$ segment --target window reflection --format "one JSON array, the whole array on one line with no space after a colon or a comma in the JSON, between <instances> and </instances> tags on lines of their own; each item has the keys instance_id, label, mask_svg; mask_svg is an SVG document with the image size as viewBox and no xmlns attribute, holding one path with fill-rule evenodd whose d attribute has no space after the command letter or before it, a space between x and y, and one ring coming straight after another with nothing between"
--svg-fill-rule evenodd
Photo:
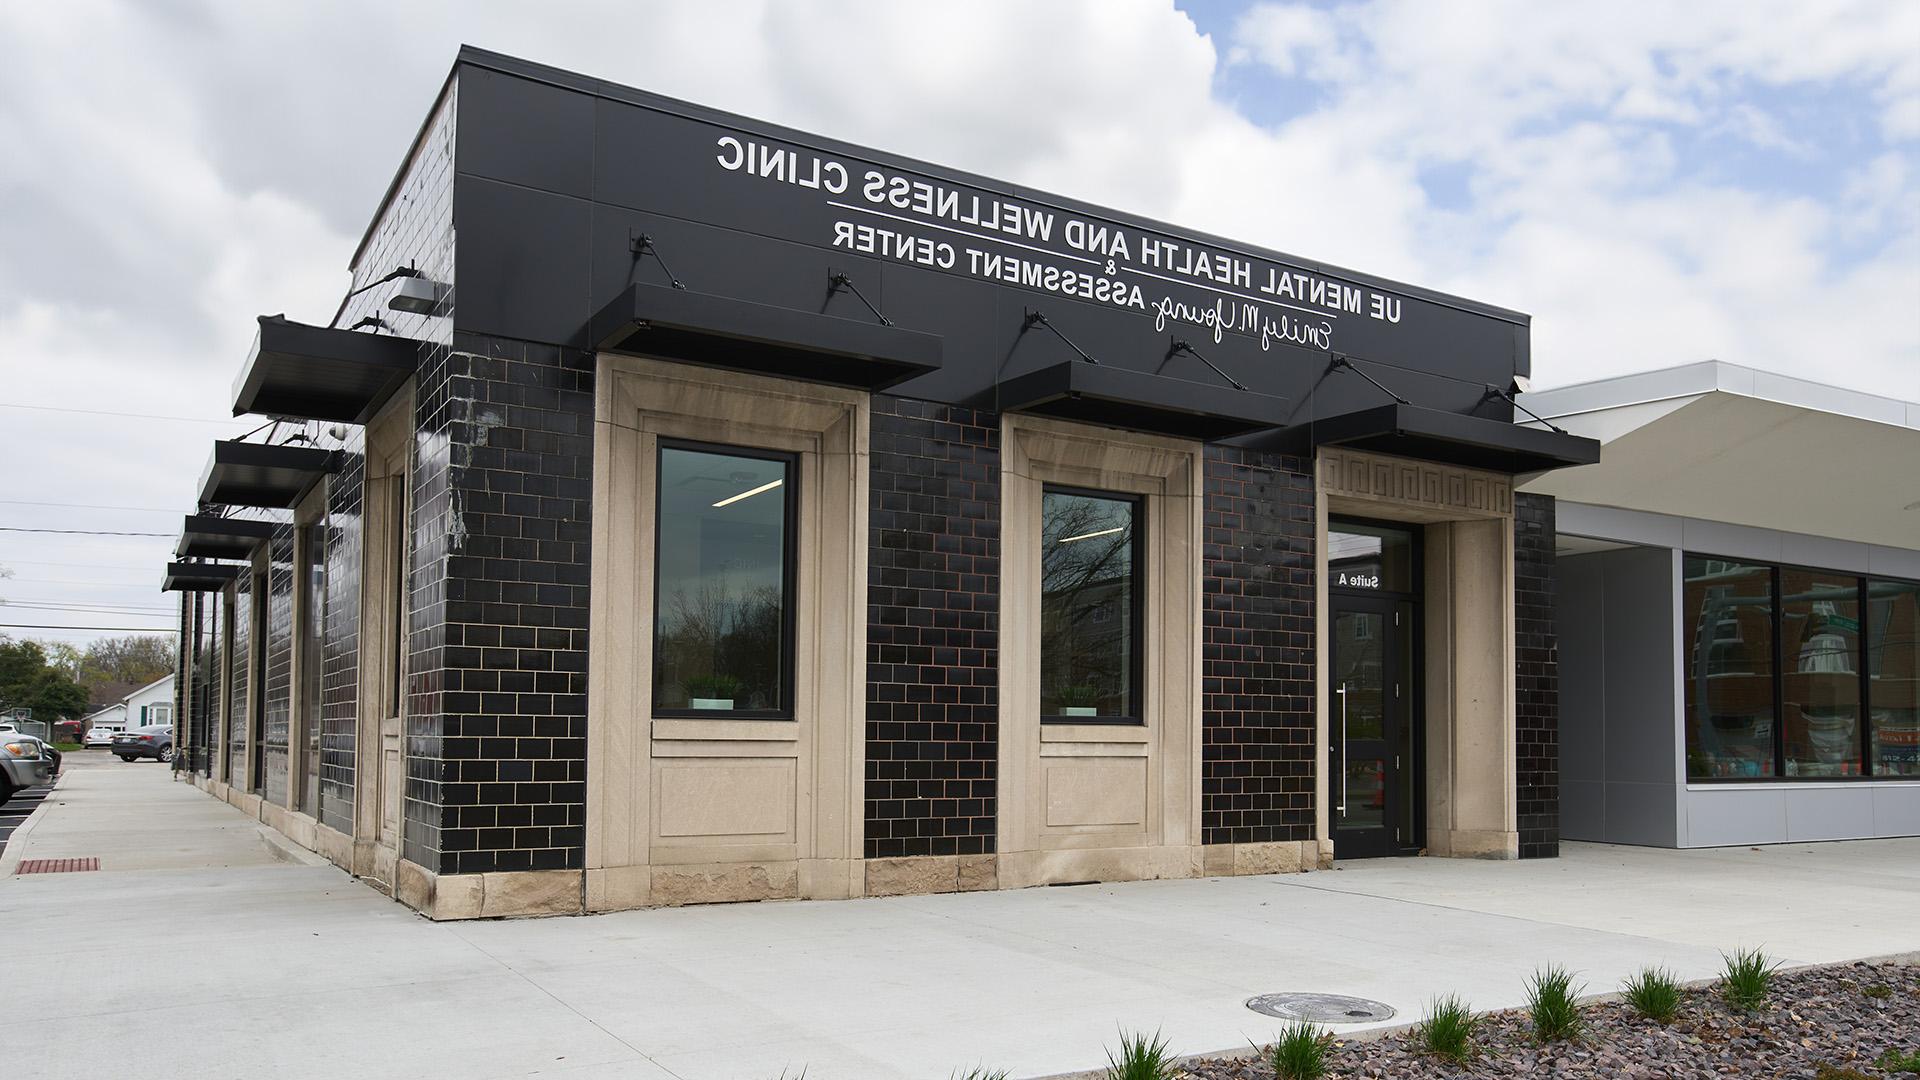
<instances>
[{"instance_id":1,"label":"window reflection","mask_svg":"<svg viewBox=\"0 0 1920 1080\"><path fill-rule=\"evenodd\" d=\"M1041 588L1041 715L1068 720L1139 718L1138 577L1141 563L1137 550L1138 500L1049 490L1043 494Z\"/></svg>"},{"instance_id":2,"label":"window reflection","mask_svg":"<svg viewBox=\"0 0 1920 1080\"><path fill-rule=\"evenodd\" d=\"M1775 776L1775 702L1772 615L1772 568L1688 555L1684 564L1684 609L1689 638L1685 683L1687 770L1689 778Z\"/></svg>"},{"instance_id":3,"label":"window reflection","mask_svg":"<svg viewBox=\"0 0 1920 1080\"><path fill-rule=\"evenodd\" d=\"M1859 579L1796 569L1784 569L1781 574L1781 631L1786 670L1782 681L1785 730L1785 771L1788 776L1852 776L1860 774Z\"/></svg>"},{"instance_id":4,"label":"window reflection","mask_svg":"<svg viewBox=\"0 0 1920 1080\"><path fill-rule=\"evenodd\" d=\"M1867 659L1871 729L1870 748L1874 776L1920 776L1920 584L1908 582L1874 581L1869 582Z\"/></svg>"},{"instance_id":5,"label":"window reflection","mask_svg":"<svg viewBox=\"0 0 1920 1080\"><path fill-rule=\"evenodd\" d=\"M1337 521L1329 525L1327 547L1328 584L1335 587L1404 592L1417 592L1413 561L1414 535L1410 530L1355 522Z\"/></svg>"},{"instance_id":6,"label":"window reflection","mask_svg":"<svg viewBox=\"0 0 1920 1080\"><path fill-rule=\"evenodd\" d=\"M656 709L730 713L787 711L790 645L788 613L791 605L790 510L794 496L789 459L742 452L663 446L659 455L654 700Z\"/></svg>"}]
</instances>

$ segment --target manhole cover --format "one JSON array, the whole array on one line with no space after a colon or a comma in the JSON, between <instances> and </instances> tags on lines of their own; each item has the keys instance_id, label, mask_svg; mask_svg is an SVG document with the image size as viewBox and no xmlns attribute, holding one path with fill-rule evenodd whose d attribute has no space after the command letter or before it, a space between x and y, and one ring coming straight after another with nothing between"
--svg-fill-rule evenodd
<instances>
[{"instance_id":1,"label":"manhole cover","mask_svg":"<svg viewBox=\"0 0 1920 1080\"><path fill-rule=\"evenodd\" d=\"M1396 1010L1382 1002L1347 996L1310 993L1274 993L1247 999L1246 1007L1253 1011L1281 1019L1331 1024L1352 1024L1376 1022L1392 1018Z\"/></svg>"}]
</instances>

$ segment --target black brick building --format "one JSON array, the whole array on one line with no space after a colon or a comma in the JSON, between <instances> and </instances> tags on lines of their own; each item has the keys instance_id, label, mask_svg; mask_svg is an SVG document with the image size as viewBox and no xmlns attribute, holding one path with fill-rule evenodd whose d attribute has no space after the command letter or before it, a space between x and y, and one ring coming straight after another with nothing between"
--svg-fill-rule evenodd
<instances>
[{"instance_id":1,"label":"black brick building","mask_svg":"<svg viewBox=\"0 0 1920 1080\"><path fill-rule=\"evenodd\" d=\"M1302 870L1376 853L1552 857L1558 842L1553 500L1514 494L1514 476L1594 460L1593 442L1514 422L1510 394L1530 370L1526 316L473 50L464 50L353 259L354 287L327 328L264 317L233 406L273 421L247 441L216 446L167 583L182 592L182 761L205 788L437 918L456 918L769 897L833 897L1091 880Z\"/></svg>"}]
</instances>

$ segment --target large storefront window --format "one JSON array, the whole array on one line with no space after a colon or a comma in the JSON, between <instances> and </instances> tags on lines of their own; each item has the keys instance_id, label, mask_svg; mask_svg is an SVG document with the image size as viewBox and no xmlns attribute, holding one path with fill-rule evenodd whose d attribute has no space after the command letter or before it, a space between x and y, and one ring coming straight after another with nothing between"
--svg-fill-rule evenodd
<instances>
[{"instance_id":1,"label":"large storefront window","mask_svg":"<svg viewBox=\"0 0 1920 1080\"><path fill-rule=\"evenodd\" d=\"M668 715L777 717L791 715L794 522L795 497L792 458L779 454L663 443L659 452L654 698L657 713Z\"/></svg>"},{"instance_id":2,"label":"large storefront window","mask_svg":"<svg viewBox=\"0 0 1920 1080\"><path fill-rule=\"evenodd\" d=\"M1871 580L1868 584L1868 688L1871 731L1871 769L1875 776L1920 776L1920 583Z\"/></svg>"},{"instance_id":3,"label":"large storefront window","mask_svg":"<svg viewBox=\"0 0 1920 1080\"><path fill-rule=\"evenodd\" d=\"M1834 779L1920 776L1920 727L1916 727L1916 604L1920 604L1920 583L1867 580L1845 574L1689 555L1684 560L1684 606L1688 661L1685 676L1687 775L1690 780L1763 778Z\"/></svg>"},{"instance_id":4,"label":"large storefront window","mask_svg":"<svg viewBox=\"0 0 1920 1080\"><path fill-rule=\"evenodd\" d=\"M1690 636L1685 685L1687 717L1687 773L1690 778L1759 777L1776 776L1773 616L1773 568L1691 555L1685 559L1684 611Z\"/></svg>"},{"instance_id":5,"label":"large storefront window","mask_svg":"<svg viewBox=\"0 0 1920 1080\"><path fill-rule=\"evenodd\" d=\"M1139 578L1144 562L1138 550L1141 509L1139 500L1123 496L1049 488L1042 498L1041 633L1041 712L1043 719L1068 722L1123 722L1140 720L1140 602L1143 592Z\"/></svg>"}]
</instances>

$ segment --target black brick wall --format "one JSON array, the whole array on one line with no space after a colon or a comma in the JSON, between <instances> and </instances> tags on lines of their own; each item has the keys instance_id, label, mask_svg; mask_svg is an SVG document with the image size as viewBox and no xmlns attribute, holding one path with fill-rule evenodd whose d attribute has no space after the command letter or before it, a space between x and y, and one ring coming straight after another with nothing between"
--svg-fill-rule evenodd
<instances>
[{"instance_id":1,"label":"black brick wall","mask_svg":"<svg viewBox=\"0 0 1920 1080\"><path fill-rule=\"evenodd\" d=\"M267 646L265 662L266 686L262 739L263 799L284 806L288 795L291 716L294 565L294 540L291 528L279 530L268 543L267 580Z\"/></svg>"},{"instance_id":2,"label":"black brick wall","mask_svg":"<svg viewBox=\"0 0 1920 1080\"><path fill-rule=\"evenodd\" d=\"M1202 752L1202 842L1208 845L1312 839L1314 810L1315 747L1314 620L1314 488L1306 460L1227 446L1208 446L1205 461Z\"/></svg>"},{"instance_id":3,"label":"black brick wall","mask_svg":"<svg viewBox=\"0 0 1920 1080\"><path fill-rule=\"evenodd\" d=\"M342 455L340 471L329 478L325 530L325 579L320 691L320 766L318 819L323 823L350 836L353 830L358 712L358 649L360 618L364 477L364 428L353 427Z\"/></svg>"},{"instance_id":4,"label":"black brick wall","mask_svg":"<svg viewBox=\"0 0 1920 1080\"><path fill-rule=\"evenodd\" d=\"M1554 621L1555 503L1550 496L1515 494L1516 755L1518 827L1521 859L1558 856L1558 704L1557 639Z\"/></svg>"},{"instance_id":5,"label":"black brick wall","mask_svg":"<svg viewBox=\"0 0 1920 1080\"><path fill-rule=\"evenodd\" d=\"M241 571L233 591L233 632L229 643L233 659L228 669L231 676L226 690L229 706L227 753L227 781L244 789L248 782L245 769L247 737L250 730L250 658L252 654L252 613L251 568L249 563Z\"/></svg>"},{"instance_id":6,"label":"black brick wall","mask_svg":"<svg viewBox=\"0 0 1920 1080\"><path fill-rule=\"evenodd\" d=\"M584 867L587 625L591 516L594 364L592 354L460 334L444 365L444 396L436 395L433 410L448 445L445 492L431 492L447 517L438 668L438 783L440 873Z\"/></svg>"},{"instance_id":7,"label":"black brick wall","mask_svg":"<svg viewBox=\"0 0 1920 1080\"><path fill-rule=\"evenodd\" d=\"M997 761L997 622L999 581L1000 461L997 414L875 394L871 406L869 605L866 726L865 857L994 853L995 849Z\"/></svg>"}]
</instances>

